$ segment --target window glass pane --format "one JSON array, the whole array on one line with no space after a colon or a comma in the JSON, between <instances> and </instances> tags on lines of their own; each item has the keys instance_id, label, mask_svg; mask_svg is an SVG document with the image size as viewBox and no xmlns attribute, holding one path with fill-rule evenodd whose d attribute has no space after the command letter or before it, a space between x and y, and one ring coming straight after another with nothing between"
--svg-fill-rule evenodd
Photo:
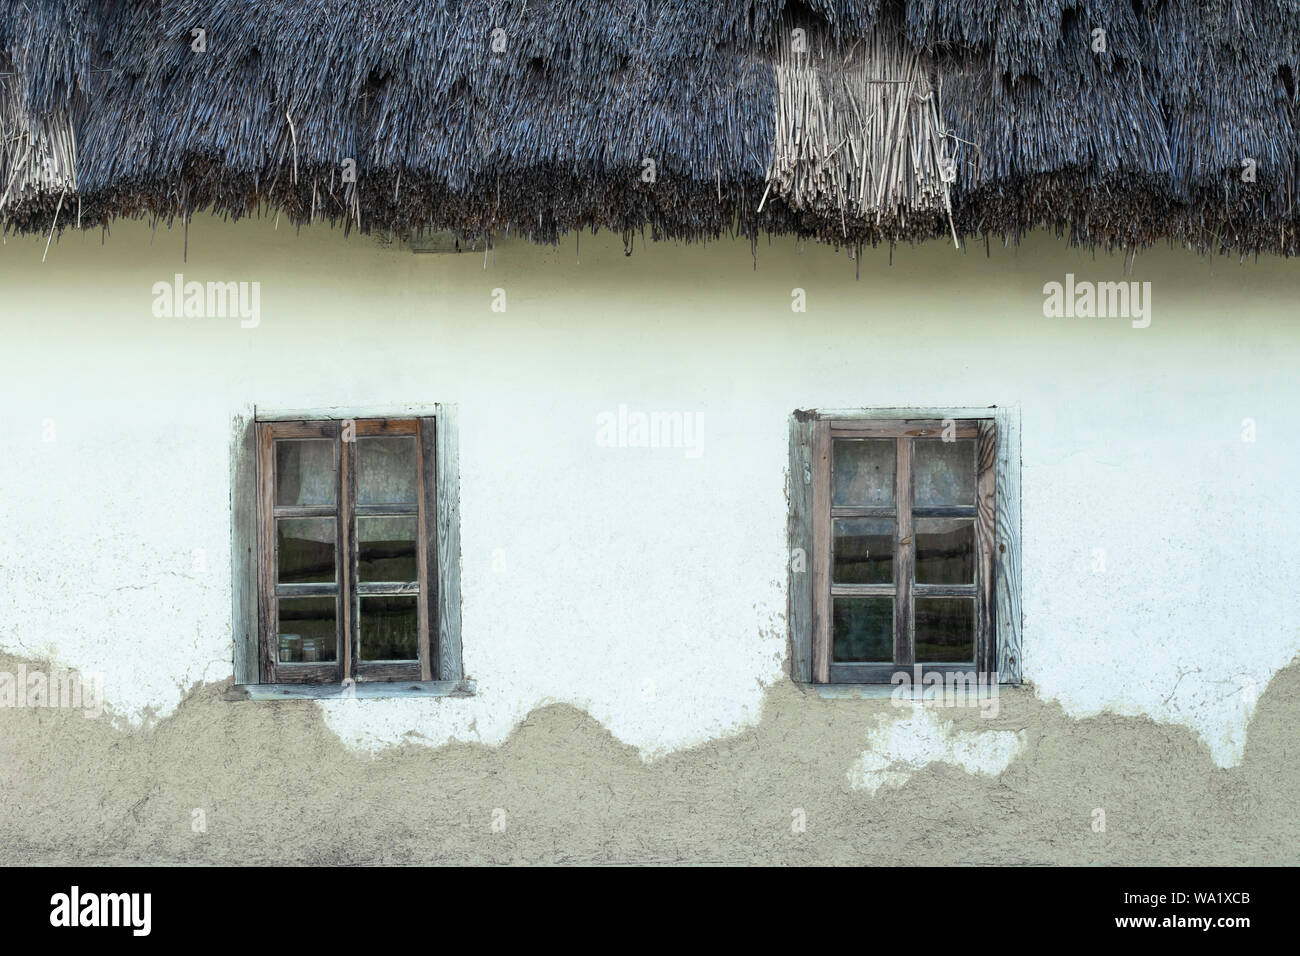
<instances>
[{"instance_id":1,"label":"window glass pane","mask_svg":"<svg viewBox=\"0 0 1300 956\"><path fill-rule=\"evenodd\" d=\"M914 458L914 505L918 507L935 506L974 506L976 485L975 439L959 439L949 442L938 439L916 439L913 444Z\"/></svg>"},{"instance_id":2,"label":"window glass pane","mask_svg":"<svg viewBox=\"0 0 1300 956\"><path fill-rule=\"evenodd\" d=\"M417 516L357 516L359 580L363 582L415 582L419 576L416 549Z\"/></svg>"},{"instance_id":3,"label":"window glass pane","mask_svg":"<svg viewBox=\"0 0 1300 956\"><path fill-rule=\"evenodd\" d=\"M275 504L280 505L334 505L335 499L334 443L332 439L310 439L306 440L275 440Z\"/></svg>"},{"instance_id":4,"label":"window glass pane","mask_svg":"<svg viewBox=\"0 0 1300 956\"><path fill-rule=\"evenodd\" d=\"M378 436L357 438L358 476L358 503L364 505L400 504L415 505L417 486L417 449L415 436Z\"/></svg>"},{"instance_id":5,"label":"window glass pane","mask_svg":"<svg viewBox=\"0 0 1300 956\"><path fill-rule=\"evenodd\" d=\"M335 518L276 519L279 583L331 583L336 581L335 562Z\"/></svg>"},{"instance_id":6,"label":"window glass pane","mask_svg":"<svg viewBox=\"0 0 1300 956\"><path fill-rule=\"evenodd\" d=\"M309 662L334 662L337 654L336 601L335 597L278 598L278 660L282 663Z\"/></svg>"},{"instance_id":7,"label":"window glass pane","mask_svg":"<svg viewBox=\"0 0 1300 956\"><path fill-rule=\"evenodd\" d=\"M838 583L889 583L893 581L893 559L896 536L893 519L850 518L833 520L833 582Z\"/></svg>"},{"instance_id":8,"label":"window glass pane","mask_svg":"<svg viewBox=\"0 0 1300 956\"><path fill-rule=\"evenodd\" d=\"M917 517L915 521L916 557L916 582L927 584L973 584L975 572L974 519L956 518L933 518Z\"/></svg>"},{"instance_id":9,"label":"window glass pane","mask_svg":"<svg viewBox=\"0 0 1300 956\"><path fill-rule=\"evenodd\" d=\"M364 661L391 660L418 660L418 599L414 596L391 596L369 597L364 596L360 599L360 659Z\"/></svg>"},{"instance_id":10,"label":"window glass pane","mask_svg":"<svg viewBox=\"0 0 1300 956\"><path fill-rule=\"evenodd\" d=\"M833 505L838 506L890 506L894 503L896 443L893 439L834 439L833 444Z\"/></svg>"},{"instance_id":11,"label":"window glass pane","mask_svg":"<svg viewBox=\"0 0 1300 956\"><path fill-rule=\"evenodd\" d=\"M833 602L833 637L832 660L836 662L889 662L893 660L893 598L834 597Z\"/></svg>"},{"instance_id":12,"label":"window glass pane","mask_svg":"<svg viewBox=\"0 0 1300 956\"><path fill-rule=\"evenodd\" d=\"M974 663L974 600L970 598L934 598L916 597L915 602L915 660L920 663Z\"/></svg>"}]
</instances>

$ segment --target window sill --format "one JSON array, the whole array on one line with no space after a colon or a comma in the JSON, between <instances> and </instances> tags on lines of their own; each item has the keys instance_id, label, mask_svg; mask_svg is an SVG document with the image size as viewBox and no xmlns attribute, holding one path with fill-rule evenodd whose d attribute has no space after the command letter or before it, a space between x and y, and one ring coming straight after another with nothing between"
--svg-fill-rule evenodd
<instances>
[{"instance_id":1,"label":"window sill","mask_svg":"<svg viewBox=\"0 0 1300 956\"><path fill-rule=\"evenodd\" d=\"M874 683L809 683L796 681L795 685L804 693L815 693L823 699L850 699L879 700L896 699L923 702L934 699L936 693L942 695L944 691L943 685L931 686L913 684L909 686ZM995 692L987 685L970 687L967 693L976 700L994 698L1010 685L1000 684Z\"/></svg>"},{"instance_id":2,"label":"window sill","mask_svg":"<svg viewBox=\"0 0 1300 956\"><path fill-rule=\"evenodd\" d=\"M236 684L223 694L223 699L229 701L255 700L332 699L378 699L411 698L470 697L476 694L476 683L471 680L452 681L360 682L345 687L340 683L322 684Z\"/></svg>"}]
</instances>

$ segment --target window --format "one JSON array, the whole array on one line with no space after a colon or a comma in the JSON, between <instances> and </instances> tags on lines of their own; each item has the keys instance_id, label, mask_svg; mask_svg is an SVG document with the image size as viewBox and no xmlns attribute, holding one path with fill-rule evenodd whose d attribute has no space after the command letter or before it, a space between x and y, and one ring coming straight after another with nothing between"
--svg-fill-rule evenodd
<instances>
[{"instance_id":1,"label":"window","mask_svg":"<svg viewBox=\"0 0 1300 956\"><path fill-rule=\"evenodd\" d=\"M870 413L840 414L798 413L793 421L791 485L791 622L795 679L816 683L889 683L898 671L999 673L1003 682L1019 680L1019 623L1013 592L1018 578L1018 502L1013 511L1001 500L1010 492L1010 432L1018 432L1010 416L871 417ZM999 589L1000 574L1010 577Z\"/></svg>"},{"instance_id":2,"label":"window","mask_svg":"<svg viewBox=\"0 0 1300 956\"><path fill-rule=\"evenodd\" d=\"M413 689L435 690L438 682L460 682L458 539L454 423L447 411L423 417L371 417L253 421L245 427L236 469L236 620L246 624L242 642L236 637L236 672L241 683L267 685L411 684Z\"/></svg>"}]
</instances>

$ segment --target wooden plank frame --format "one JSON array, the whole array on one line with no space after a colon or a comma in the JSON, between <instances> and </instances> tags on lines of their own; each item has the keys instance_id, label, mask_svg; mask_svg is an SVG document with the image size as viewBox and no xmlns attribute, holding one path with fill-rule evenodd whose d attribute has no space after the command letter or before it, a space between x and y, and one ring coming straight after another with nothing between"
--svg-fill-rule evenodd
<instances>
[{"instance_id":1,"label":"wooden plank frame","mask_svg":"<svg viewBox=\"0 0 1300 956\"><path fill-rule=\"evenodd\" d=\"M399 696L463 696L475 692L474 682L464 678L460 634L459 464L455 406L441 404L393 410L335 409L280 413L252 412L234 418L231 445L232 584L235 688L265 686L267 690L236 694L232 699L283 699L302 695L286 691L290 686L315 685L322 689L306 697L329 697L350 678ZM278 665L271 635L275 634L275 536L274 517L339 514L337 546L339 574L335 584L277 585L282 592L305 596L338 594L341 648L336 663ZM287 437L329 437L335 440L336 508L275 508L271 480L271 441ZM356 506L356 435L410 434L418 443L417 506ZM360 583L355 519L395 511L416 515L418 582ZM420 643L418 662L362 662L359 658L359 602L362 595L417 595Z\"/></svg>"},{"instance_id":2,"label":"wooden plank frame","mask_svg":"<svg viewBox=\"0 0 1300 956\"><path fill-rule=\"evenodd\" d=\"M923 672L996 672L1001 684L1021 683L1020 508L1020 415L1017 407L796 411L790 419L789 524L789 608L791 677L797 682L820 684L889 683L894 673L911 667L912 627L911 595L973 597L978 640L973 664L922 664ZM894 584L835 586L835 593L896 597L895 661L881 664L833 663L830 646L831 595L830 552L832 516L867 514L877 511L898 516ZM896 505L883 509L830 507L830 458L832 437L893 438L899 442ZM910 452L915 438L936 438L944 428L952 437L976 439L977 487L976 505L950 508L913 508ZM976 583L972 585L912 585L915 557L910 524L913 515L973 517L976 541Z\"/></svg>"},{"instance_id":3,"label":"wooden plank frame","mask_svg":"<svg viewBox=\"0 0 1300 956\"><path fill-rule=\"evenodd\" d=\"M807 413L796 412L791 418L789 452L790 466L787 476L787 496L789 507L787 570L789 578L787 619L791 638L789 652L791 678L798 683L811 683L813 679L812 645L811 636L814 625L813 593L817 590L810 579L813 573L813 516L817 513L814 498L813 464L817 421Z\"/></svg>"},{"instance_id":4,"label":"wooden plank frame","mask_svg":"<svg viewBox=\"0 0 1300 956\"><path fill-rule=\"evenodd\" d=\"M256 683L259 677L260 663L259 635L260 627L258 560L260 546L257 521L259 506L257 428L251 409L249 414L235 416L232 425L230 456L230 504L232 520L231 550L233 650L235 679L237 683Z\"/></svg>"},{"instance_id":5,"label":"wooden plank frame","mask_svg":"<svg viewBox=\"0 0 1300 956\"><path fill-rule=\"evenodd\" d=\"M458 408L444 404L436 417L422 419L422 441L436 450L433 457L424 459L426 485L433 483L436 495L433 512L427 519L433 523L426 537L429 547L427 562L438 584L435 594L437 644L434 655L438 665L438 679L445 681L460 681L465 678L461 642L461 554L459 498Z\"/></svg>"}]
</instances>

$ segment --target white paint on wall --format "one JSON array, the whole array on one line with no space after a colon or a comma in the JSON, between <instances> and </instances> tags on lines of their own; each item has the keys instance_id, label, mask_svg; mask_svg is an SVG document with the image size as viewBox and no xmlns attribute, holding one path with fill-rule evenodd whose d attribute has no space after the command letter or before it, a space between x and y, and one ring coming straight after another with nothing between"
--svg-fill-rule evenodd
<instances>
[{"instance_id":1,"label":"white paint on wall","mask_svg":"<svg viewBox=\"0 0 1300 956\"><path fill-rule=\"evenodd\" d=\"M1300 518L1292 489L1300 451L1286 415L1300 397L1294 370L1296 263L1211 264L1168 250L1143 255L1127 278L1118 259L1084 257L1045 237L987 258L936 245L866 254L859 282L845 257L783 241L761 249L755 272L747 244L655 245L626 258L617 240L584 241L581 265L569 251L508 244L485 271L481 256L419 256L330 232L200 220L191 225L187 279L261 282L261 324L244 330L236 320L154 318L150 288L181 269L181 235L121 223L110 237L65 235L42 267L39 241L11 241L1 251L0 427L0 648L105 674L109 704L134 721L171 712L189 687L231 675L229 449L232 419L251 410L457 402L461 426L464 661L480 692L471 700L321 702L326 721L351 745L375 749L408 740L500 742L531 708L556 700L579 706L649 758L734 732L757 721L766 687L785 679L787 417L794 408L1019 405L1022 412L1024 678L1072 715L1139 714L1193 728L1222 767L1240 761L1252 707L1274 673L1300 653ZM1153 324L1043 317L1041 287L1070 271L1082 278L1152 281ZM598 415L621 407L701 416L699 455L676 448L611 447L597 440ZM807 313L790 312L790 288L806 290ZM493 289L507 289L508 312L492 312ZM1241 440L1244 418L1257 423L1254 442Z\"/></svg>"},{"instance_id":2,"label":"white paint on wall","mask_svg":"<svg viewBox=\"0 0 1300 956\"><path fill-rule=\"evenodd\" d=\"M1024 731L954 731L952 721L940 721L932 707L917 703L906 705L902 717L878 716L876 725L867 732L867 748L847 771L849 787L875 793L882 787L900 787L915 773L934 763L952 764L971 774L994 775L1001 774L1024 748L1028 738Z\"/></svg>"}]
</instances>

